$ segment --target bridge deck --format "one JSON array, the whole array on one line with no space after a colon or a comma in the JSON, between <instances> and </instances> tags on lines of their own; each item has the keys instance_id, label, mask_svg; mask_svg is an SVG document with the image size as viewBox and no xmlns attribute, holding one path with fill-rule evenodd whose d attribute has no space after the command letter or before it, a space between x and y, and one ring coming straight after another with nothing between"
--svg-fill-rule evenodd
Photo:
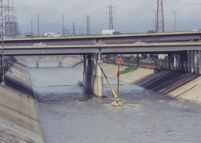
<instances>
[{"instance_id":1,"label":"bridge deck","mask_svg":"<svg viewBox=\"0 0 201 143\"><path fill-rule=\"evenodd\" d=\"M97 52L101 50L102 54L122 54L127 53L125 54L140 53L163 53L178 52L190 50L201 50L201 42L181 42L153 43L148 43L143 42L139 43L135 43L115 44L103 44L83 45L49 45L43 44L28 46L4 46L4 50L3 51L5 55L55 55L62 54L60 55L67 54L82 54L99 53ZM2 49L1 47L0 52L1 53L2 53Z\"/></svg>"}]
</instances>

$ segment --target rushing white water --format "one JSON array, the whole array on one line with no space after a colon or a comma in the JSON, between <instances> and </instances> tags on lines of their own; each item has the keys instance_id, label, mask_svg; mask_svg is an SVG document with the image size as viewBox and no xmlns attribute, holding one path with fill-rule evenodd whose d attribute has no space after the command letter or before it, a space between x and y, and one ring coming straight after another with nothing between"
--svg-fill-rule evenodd
<instances>
[{"instance_id":1,"label":"rushing white water","mask_svg":"<svg viewBox=\"0 0 201 143\"><path fill-rule=\"evenodd\" d=\"M30 69L30 73L35 93L39 102L38 105L38 111L42 126L46 142L49 143L201 143L201 105L199 105L189 102L175 100L143 89L134 85L128 85L124 83L121 83L120 90L120 96L123 101L123 105L119 107L113 107L109 104L112 102L112 94L106 83L104 91L106 98L84 98L89 95L84 94L82 87L75 86L78 80L82 80L82 71L78 69L69 67L67 68L54 68ZM116 82L109 79L114 83Z\"/></svg>"}]
</instances>

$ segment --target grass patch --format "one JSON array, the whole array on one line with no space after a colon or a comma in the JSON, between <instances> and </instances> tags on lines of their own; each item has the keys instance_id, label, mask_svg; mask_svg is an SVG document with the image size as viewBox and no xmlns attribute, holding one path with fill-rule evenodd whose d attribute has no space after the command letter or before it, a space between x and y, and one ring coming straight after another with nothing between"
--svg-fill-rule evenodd
<instances>
[{"instance_id":1,"label":"grass patch","mask_svg":"<svg viewBox=\"0 0 201 143\"><path fill-rule=\"evenodd\" d=\"M131 66L121 71L120 74L124 74L128 73L132 71L135 71L137 68L137 66Z\"/></svg>"}]
</instances>

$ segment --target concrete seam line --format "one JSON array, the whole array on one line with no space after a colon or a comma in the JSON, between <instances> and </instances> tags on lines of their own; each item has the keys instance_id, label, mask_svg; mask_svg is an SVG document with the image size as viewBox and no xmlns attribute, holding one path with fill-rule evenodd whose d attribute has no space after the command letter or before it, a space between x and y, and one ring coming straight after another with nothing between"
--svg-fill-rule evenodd
<instances>
[{"instance_id":1,"label":"concrete seam line","mask_svg":"<svg viewBox=\"0 0 201 143\"><path fill-rule=\"evenodd\" d=\"M28 118L36 121L38 122L40 121L36 119L27 115L16 110L7 106L3 104L0 104L0 106L2 106L13 111L17 112L17 113L22 115Z\"/></svg>"}]
</instances>

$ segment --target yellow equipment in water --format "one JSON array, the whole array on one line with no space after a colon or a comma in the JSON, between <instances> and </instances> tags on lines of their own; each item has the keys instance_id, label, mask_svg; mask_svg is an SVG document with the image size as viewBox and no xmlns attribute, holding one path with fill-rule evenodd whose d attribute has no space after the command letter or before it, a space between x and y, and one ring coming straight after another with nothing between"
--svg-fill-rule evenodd
<instances>
[{"instance_id":1,"label":"yellow equipment in water","mask_svg":"<svg viewBox=\"0 0 201 143\"><path fill-rule=\"evenodd\" d=\"M99 63L98 64L98 65L100 68L106 80L106 81L108 84L114 96L115 102L114 100L111 104L114 106L119 106L123 103L122 102L119 98L118 96L119 88L119 77L117 80L117 94L112 87L112 86L109 81L107 77Z\"/></svg>"}]
</instances>

